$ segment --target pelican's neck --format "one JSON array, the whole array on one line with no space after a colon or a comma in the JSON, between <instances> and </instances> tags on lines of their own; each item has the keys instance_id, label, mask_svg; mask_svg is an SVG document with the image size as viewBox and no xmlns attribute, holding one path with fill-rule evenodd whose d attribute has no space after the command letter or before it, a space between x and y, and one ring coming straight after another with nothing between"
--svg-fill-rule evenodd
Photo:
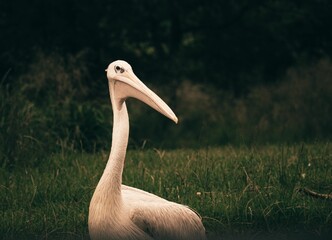
<instances>
[{"instance_id":1,"label":"pelican's neck","mask_svg":"<svg viewBox=\"0 0 332 240\"><path fill-rule=\"evenodd\" d=\"M126 152L128 142L129 130L129 121L128 114L125 102L115 98L111 90L111 98L113 110L113 124L112 143L111 150L107 164L103 174L99 182L96 191L98 187L106 201L110 201L114 203L120 204L122 200L121 197L122 173L123 171Z\"/></svg>"},{"instance_id":2,"label":"pelican's neck","mask_svg":"<svg viewBox=\"0 0 332 240\"><path fill-rule=\"evenodd\" d=\"M117 105L121 108L117 109L113 104L113 114L114 112L113 121L112 146L108 162L105 170L110 174L112 185L115 189L120 190L122 182L122 175L124 164L125 159L129 133L129 121L127 109L125 102L122 102L121 105Z\"/></svg>"}]
</instances>

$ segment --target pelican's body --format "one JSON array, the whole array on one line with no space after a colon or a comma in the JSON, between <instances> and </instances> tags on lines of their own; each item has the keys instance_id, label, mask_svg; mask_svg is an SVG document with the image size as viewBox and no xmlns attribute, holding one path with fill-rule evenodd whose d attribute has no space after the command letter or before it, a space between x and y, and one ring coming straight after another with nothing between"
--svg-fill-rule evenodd
<instances>
[{"instance_id":1,"label":"pelican's body","mask_svg":"<svg viewBox=\"0 0 332 240\"><path fill-rule=\"evenodd\" d=\"M106 167L93 195L89 209L89 233L92 240L100 239L205 239L205 230L200 218L196 213L186 206L165 200L153 194L128 186L122 185L122 175L124 164L129 132L129 120L125 100L129 97L134 97L144 102L177 123L177 118L171 109L155 94L149 89L135 76L129 64L123 61L115 61L108 66L107 74L114 116L113 127L113 135L111 152Z\"/></svg>"}]
</instances>

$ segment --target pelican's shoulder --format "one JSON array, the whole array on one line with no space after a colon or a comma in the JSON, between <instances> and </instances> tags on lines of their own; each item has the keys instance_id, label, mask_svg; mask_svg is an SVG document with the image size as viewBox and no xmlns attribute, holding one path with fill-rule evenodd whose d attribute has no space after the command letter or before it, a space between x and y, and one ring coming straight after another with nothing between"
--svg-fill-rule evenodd
<instances>
[{"instance_id":1,"label":"pelican's shoulder","mask_svg":"<svg viewBox=\"0 0 332 240\"><path fill-rule=\"evenodd\" d=\"M143 203L152 202L159 202L170 203L170 202L158 196L148 192L132 187L124 185L122 185L122 195L124 199L125 202L129 202L130 201L132 203L137 202L145 202Z\"/></svg>"}]
</instances>

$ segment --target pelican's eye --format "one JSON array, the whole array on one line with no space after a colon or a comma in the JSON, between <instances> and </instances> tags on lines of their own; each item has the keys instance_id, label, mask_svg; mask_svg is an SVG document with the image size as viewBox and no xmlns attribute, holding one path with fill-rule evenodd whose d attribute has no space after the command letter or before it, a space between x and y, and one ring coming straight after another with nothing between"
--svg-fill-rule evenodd
<instances>
[{"instance_id":1,"label":"pelican's eye","mask_svg":"<svg viewBox=\"0 0 332 240\"><path fill-rule=\"evenodd\" d=\"M114 67L114 69L117 74L118 72L123 73L124 72L124 68L121 67L117 65Z\"/></svg>"}]
</instances>

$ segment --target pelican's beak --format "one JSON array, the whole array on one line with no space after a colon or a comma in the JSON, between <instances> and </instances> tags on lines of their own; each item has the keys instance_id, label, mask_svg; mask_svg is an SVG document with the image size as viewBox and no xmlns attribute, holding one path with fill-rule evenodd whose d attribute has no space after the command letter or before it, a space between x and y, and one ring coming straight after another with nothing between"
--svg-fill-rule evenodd
<instances>
[{"instance_id":1,"label":"pelican's beak","mask_svg":"<svg viewBox=\"0 0 332 240\"><path fill-rule=\"evenodd\" d=\"M115 92L117 98L125 99L129 97L132 97L142 101L162 114L177 123L178 119L174 113L168 105L158 96L145 85L132 71L133 70L129 69L124 71L121 75L114 76L115 81L115 85L114 85L117 90ZM117 88L117 84L122 85L118 87Z\"/></svg>"}]
</instances>

